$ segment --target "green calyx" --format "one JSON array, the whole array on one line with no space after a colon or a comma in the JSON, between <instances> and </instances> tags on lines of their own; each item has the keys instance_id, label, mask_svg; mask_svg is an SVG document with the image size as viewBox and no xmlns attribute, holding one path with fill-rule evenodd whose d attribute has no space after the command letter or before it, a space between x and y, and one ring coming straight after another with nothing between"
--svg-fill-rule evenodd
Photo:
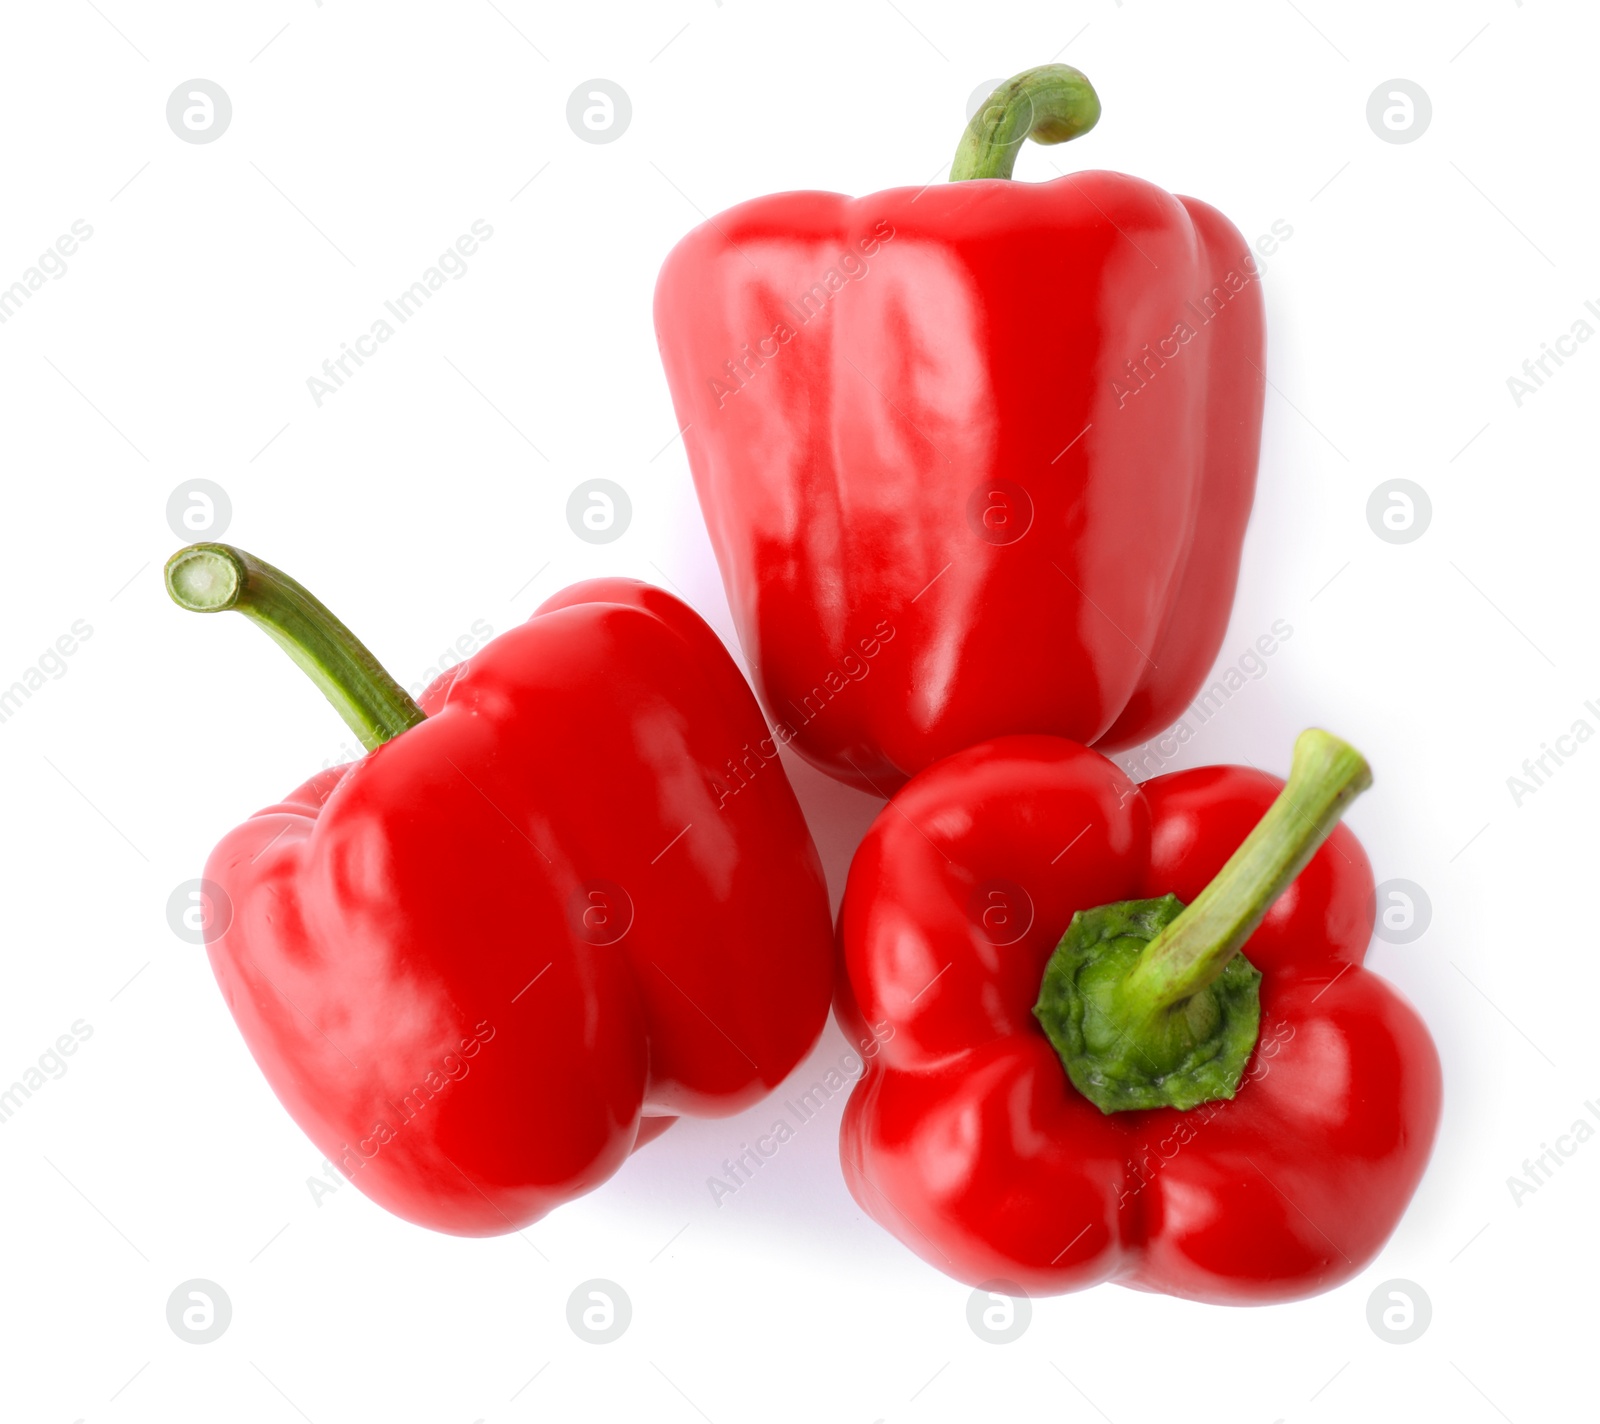
<instances>
[{"instance_id":1,"label":"green calyx","mask_svg":"<svg viewBox=\"0 0 1600 1424\"><path fill-rule=\"evenodd\" d=\"M950 173L951 182L983 178L1010 179L1018 150L1026 138L1047 146L1067 141L1092 129L1102 113L1099 98L1085 76L1073 66L1052 63L1025 71L998 86L970 121L960 141Z\"/></svg>"},{"instance_id":2,"label":"green calyx","mask_svg":"<svg viewBox=\"0 0 1600 1424\"><path fill-rule=\"evenodd\" d=\"M1274 902L1302 871L1355 797L1372 783L1370 769L1357 751L1327 732L1312 728L1297 738L1290 777L1280 795L1211 883L1186 908L1175 896L1110 904L1076 914L1046 967L1034 1013L1058 1053L1074 1086L1104 1112L1169 1107L1185 1110L1211 1100L1233 1098L1260 1033L1259 973L1239 952Z\"/></svg>"},{"instance_id":3,"label":"green calyx","mask_svg":"<svg viewBox=\"0 0 1600 1424\"><path fill-rule=\"evenodd\" d=\"M303 586L276 568L235 547L215 542L186 546L171 557L164 570L168 593L179 606L194 612L240 611L263 628L311 678L369 751L425 719L425 714L349 629Z\"/></svg>"},{"instance_id":4,"label":"green calyx","mask_svg":"<svg viewBox=\"0 0 1600 1424\"><path fill-rule=\"evenodd\" d=\"M1132 1018L1119 992L1151 942L1185 910L1181 901L1171 895L1158 899L1119 902L1076 913L1047 967L1034 1013L1061 1058L1075 1087L1105 1112L1162 1107L1188 1109L1215 1098L1232 1098L1259 1033L1259 972L1237 953L1218 977L1172 1008Z\"/></svg>"}]
</instances>

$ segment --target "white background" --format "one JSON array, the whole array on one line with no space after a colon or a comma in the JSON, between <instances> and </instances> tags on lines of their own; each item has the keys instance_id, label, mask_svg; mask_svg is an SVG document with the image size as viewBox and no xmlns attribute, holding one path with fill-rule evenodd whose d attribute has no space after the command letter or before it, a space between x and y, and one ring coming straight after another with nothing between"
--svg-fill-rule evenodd
<instances>
[{"instance_id":1,"label":"white background","mask_svg":"<svg viewBox=\"0 0 1600 1424\"><path fill-rule=\"evenodd\" d=\"M3 285L82 218L94 235L0 330L6 464L0 686L18 678L78 618L94 633L0 731L5 881L0 1083L20 1074L79 1018L94 1036L0 1131L6 1287L0 1295L0 1413L17 1420L485 1421L622 1417L624 1409L665 1420L1385 1420L1573 1417L1590 1351L1600 1144L1587 1144L1519 1205L1506 1181L1600 1097L1592 894L1600 746L1591 742L1518 807L1506 779L1600 699L1593 621L1597 342L1517 406L1506 379L1600 300L1592 90L1600 30L1593 7L1539 0L1435 4L1109 0L978 6L911 0L560 5L480 0L430 7L307 0L239 7L66 0L5 10ZM1411 945L1375 944L1370 961L1420 1006L1445 1060L1446 1116L1428 1177L1380 1260L1345 1288L1294 1306L1232 1312L1109 1288L1037 1302L1026 1334L997 1347L967 1327L967 1290L923 1265L854 1208L835 1162L838 1101L720 1207L705 1181L777 1112L677 1127L599 1190L515 1237L456 1241L393 1220L348 1186L315 1200L320 1162L249 1060L199 951L170 931L165 904L227 827L334 759L352 738L276 649L240 620L183 616L162 594L169 494L201 476L231 496L228 537L310 582L407 683L480 618L500 632L570 580L616 571L673 586L733 640L656 355L649 302L661 258L703 216L760 193L808 186L856 193L942 178L976 86L1056 57L1085 69L1105 101L1100 127L1068 148L1023 152L1017 179L1116 167L1215 203L1252 239L1282 219L1294 233L1265 264L1270 376L1260 488L1224 662L1282 618L1294 634L1173 765L1247 759L1283 772L1296 730L1325 723L1367 751L1378 782L1350 816L1378 871L1425 887L1433 919ZM448 288L318 409L305 382L480 217L495 233ZM788 761L838 894L852 848L878 804ZM583 544L564 521L567 494L595 475L629 490L634 524L611 546ZM614 1345L582 1343L565 1323L568 1293L595 1276L626 1288L634 1322ZM213 144L180 143L164 119L169 93L198 75L227 90L233 122ZM164 1316L174 1286L199 1276L226 1288L234 1320L215 1344L180 1341ZM615 143L580 143L565 120L568 95L597 75L627 90L634 118ZM1369 94L1400 76L1432 97L1432 125L1412 144L1382 143L1365 118ZM1428 491L1433 520L1414 543L1384 543L1366 521L1372 490L1398 476ZM1388 1344L1367 1325L1368 1296L1394 1277L1426 1290L1433 1323L1414 1344ZM833 1027L786 1097L844 1052Z\"/></svg>"}]
</instances>

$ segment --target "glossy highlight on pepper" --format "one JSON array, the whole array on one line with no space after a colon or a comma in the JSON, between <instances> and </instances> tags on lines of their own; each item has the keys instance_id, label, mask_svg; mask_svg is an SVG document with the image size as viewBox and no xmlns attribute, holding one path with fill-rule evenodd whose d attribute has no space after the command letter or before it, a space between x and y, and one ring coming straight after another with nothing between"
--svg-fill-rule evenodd
<instances>
[{"instance_id":1,"label":"glossy highlight on pepper","mask_svg":"<svg viewBox=\"0 0 1600 1424\"><path fill-rule=\"evenodd\" d=\"M1009 181L1022 142L1059 143L1094 128L1101 103L1082 73L1048 64L999 87L963 133L950 181L851 198L827 192L789 192L745 202L693 230L666 257L655 292L655 325L667 382L739 635L765 708L799 752L833 777L887 795L922 767L983 740L1008 733L1048 733L1110 750L1138 744L1171 723L1196 694L1226 629L1255 482L1264 391L1264 321L1258 268L1241 233L1214 208L1118 172L1080 171L1035 184ZM870 639L883 648L868 670L860 648Z\"/></svg>"},{"instance_id":2,"label":"glossy highlight on pepper","mask_svg":"<svg viewBox=\"0 0 1600 1424\"><path fill-rule=\"evenodd\" d=\"M1338 814L1368 780L1364 761L1336 737L1303 733L1289 784L1254 769L1223 766L1176 772L1135 785L1109 760L1075 743L1036 735L994 739L917 775L875 820L853 862L837 929L842 969L835 1010L848 1028L871 1020L895 1029L846 1105L839 1150L847 1181L860 1207L935 1268L973 1285L1000 1278L1042 1295L1111 1282L1218 1304L1263 1304L1330 1290L1361 1271L1395 1228L1427 1165L1442 1106L1439 1056L1415 1010L1362 963L1371 937L1376 899L1369 860ZM1072 928L1106 913L1104 983L1062 984L1096 960L1074 956ZM1233 1028L1208 1009L1186 1017L1205 991L1241 967L1248 1000ZM1243 1045L1239 1063L1218 1079L1216 1055ZM1083 992L1076 1020L1090 1029L1073 1040L1070 992Z\"/></svg>"},{"instance_id":3,"label":"glossy highlight on pepper","mask_svg":"<svg viewBox=\"0 0 1600 1424\"><path fill-rule=\"evenodd\" d=\"M414 703L355 636L297 582L243 551L215 543L180 550L167 565L168 592L191 611L240 610L265 629L315 681L369 750L360 760L324 771L224 836L205 866L232 912L207 929L209 959L226 1002L273 1091L320 1151L373 1200L410 1221L463 1236L513 1232L602 1182L678 1116L728 1116L760 1099L804 1056L823 1028L831 986L831 928L820 862L781 764L729 791L726 766L768 733L749 689L713 631L676 597L631 579L578 583L439 678Z\"/></svg>"}]
</instances>

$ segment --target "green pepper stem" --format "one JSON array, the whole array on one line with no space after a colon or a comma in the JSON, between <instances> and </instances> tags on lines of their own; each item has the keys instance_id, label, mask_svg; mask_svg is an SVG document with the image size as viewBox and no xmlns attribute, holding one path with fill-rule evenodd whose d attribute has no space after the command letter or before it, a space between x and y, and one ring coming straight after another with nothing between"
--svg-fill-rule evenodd
<instances>
[{"instance_id":1,"label":"green pepper stem","mask_svg":"<svg viewBox=\"0 0 1600 1424\"><path fill-rule=\"evenodd\" d=\"M960 140L950 174L951 181L997 178L1010 180L1018 150L1026 138L1048 146L1072 139L1092 129L1102 113L1099 98L1083 73L1065 64L1051 64L1026 70L997 87L970 121Z\"/></svg>"},{"instance_id":2,"label":"green pepper stem","mask_svg":"<svg viewBox=\"0 0 1600 1424\"><path fill-rule=\"evenodd\" d=\"M1337 737L1321 729L1307 729L1296 739L1289 778L1281 793L1218 874L1178 916L1151 939L1117 992L1118 1003L1134 1023L1179 1004L1215 980L1257 927L1273 903L1304 868L1335 827L1350 802L1373 783L1370 768L1359 752Z\"/></svg>"},{"instance_id":3,"label":"green pepper stem","mask_svg":"<svg viewBox=\"0 0 1600 1424\"><path fill-rule=\"evenodd\" d=\"M343 623L309 591L276 568L235 547L218 543L198 543L177 551L164 568L168 593L180 607L197 612L240 611L264 629L313 680L368 751L426 719L422 710Z\"/></svg>"}]
</instances>

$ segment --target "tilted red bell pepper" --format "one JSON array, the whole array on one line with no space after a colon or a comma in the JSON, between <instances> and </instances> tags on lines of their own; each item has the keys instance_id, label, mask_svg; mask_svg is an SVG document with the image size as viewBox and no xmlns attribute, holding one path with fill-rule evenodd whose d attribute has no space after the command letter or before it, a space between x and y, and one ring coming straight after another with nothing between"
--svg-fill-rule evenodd
<instances>
[{"instance_id":1,"label":"tilted red bell pepper","mask_svg":"<svg viewBox=\"0 0 1600 1424\"><path fill-rule=\"evenodd\" d=\"M1425 1169L1441 1108L1440 1062L1426 1028L1397 992L1361 965L1372 931L1375 895L1369 860L1338 814L1371 777L1359 756L1326 732L1303 733L1287 785L1261 771L1225 766L1175 772L1135 786L1105 757L1065 740L1020 735L977 746L920 774L894 798L869 831L852 865L838 929L844 970L837 1009L847 1026L873 1025L881 1045L844 1111L840 1150L848 1185L861 1207L926 1261L962 1281L1039 1294L1067 1291L1106 1281L1208 1302L1246 1304L1288 1300L1330 1288L1360 1271L1390 1235Z\"/></svg>"},{"instance_id":2,"label":"tilted red bell pepper","mask_svg":"<svg viewBox=\"0 0 1600 1424\"><path fill-rule=\"evenodd\" d=\"M833 777L886 794L934 760L996 735L1038 731L1114 750L1139 743L1174 721L1198 690L1225 633L1254 488L1264 392L1264 322L1258 270L1242 234L1215 209L1118 172L1081 172L1033 185L1008 181L1023 137L1056 144L1093 127L1099 99L1078 70L1051 64L1000 86L963 136L949 182L855 197L791 191L746 202L693 229L669 254L656 285L655 322L664 370L740 638L776 734Z\"/></svg>"},{"instance_id":3,"label":"tilted red bell pepper","mask_svg":"<svg viewBox=\"0 0 1600 1424\"><path fill-rule=\"evenodd\" d=\"M663 591L623 578L576 584L436 680L415 704L339 621L291 578L228 545L191 545L168 563L167 586L181 606L206 612L235 607L263 625L319 684L370 750L361 760L325 771L224 837L204 871L223 907L208 930L210 963L249 1049L291 1116L363 1192L398 1216L445 1232L483 1236L514 1230L603 1181L678 1115L720 1117L748 1106L783 1079L821 1033L832 979L831 919L819 858L753 698L719 639L689 608ZM752 756L756 769L730 786L726 765Z\"/></svg>"}]
</instances>

